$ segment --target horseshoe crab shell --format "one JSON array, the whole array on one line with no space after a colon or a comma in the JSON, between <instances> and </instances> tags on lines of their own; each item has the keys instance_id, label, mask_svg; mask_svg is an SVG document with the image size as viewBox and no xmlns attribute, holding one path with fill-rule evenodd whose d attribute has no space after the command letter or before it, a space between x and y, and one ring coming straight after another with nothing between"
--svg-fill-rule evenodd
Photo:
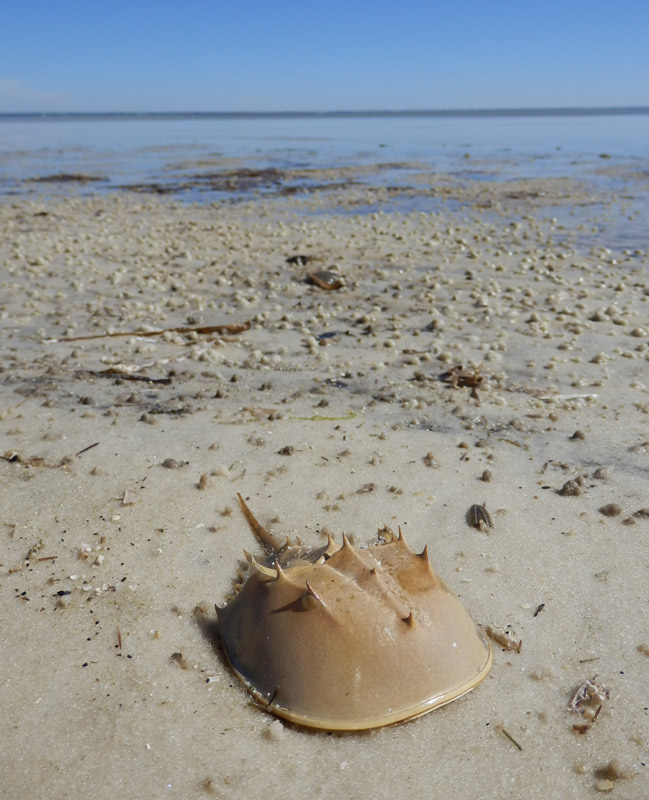
<instances>
[{"instance_id":1,"label":"horseshoe crab shell","mask_svg":"<svg viewBox=\"0 0 649 800\"><path fill-rule=\"evenodd\" d=\"M330 538L327 546L311 551L287 544L282 545L258 523L239 494L242 511L269 554L264 564L247 554L250 575L229 604L217 610L223 648L235 673L261 705L277 716L308 727L335 730L360 730L387 725L420 716L467 693L483 680L490 671L493 657L490 645L452 590L431 569L426 548L418 555L411 550L400 532L398 540L360 549L352 546L345 536L341 547Z\"/></svg>"}]
</instances>

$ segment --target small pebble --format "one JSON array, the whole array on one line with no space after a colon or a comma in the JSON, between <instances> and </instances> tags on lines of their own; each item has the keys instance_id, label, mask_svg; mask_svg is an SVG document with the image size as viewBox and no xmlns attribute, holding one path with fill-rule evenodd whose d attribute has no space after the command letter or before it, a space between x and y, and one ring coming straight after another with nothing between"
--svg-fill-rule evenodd
<instances>
[{"instance_id":1,"label":"small pebble","mask_svg":"<svg viewBox=\"0 0 649 800\"><path fill-rule=\"evenodd\" d=\"M271 722L267 729L267 737L270 741L277 742L282 741L286 735L286 731L284 726L278 719L272 722Z\"/></svg>"},{"instance_id":2,"label":"small pebble","mask_svg":"<svg viewBox=\"0 0 649 800\"><path fill-rule=\"evenodd\" d=\"M605 516L616 516L620 515L622 510L620 506L615 503L609 503L599 508L600 513Z\"/></svg>"},{"instance_id":3,"label":"small pebble","mask_svg":"<svg viewBox=\"0 0 649 800\"><path fill-rule=\"evenodd\" d=\"M564 483L561 489L556 492L562 496L577 496L581 494L581 491L579 485L576 480L569 480Z\"/></svg>"},{"instance_id":4,"label":"small pebble","mask_svg":"<svg viewBox=\"0 0 649 800\"><path fill-rule=\"evenodd\" d=\"M171 661L179 665L181 669L186 670L190 668L190 665L185 658L182 653L178 652L174 652L171 656Z\"/></svg>"},{"instance_id":5,"label":"small pebble","mask_svg":"<svg viewBox=\"0 0 649 800\"><path fill-rule=\"evenodd\" d=\"M439 465L436 460L434 455L432 452L428 452L423 458L423 463L428 467L438 467Z\"/></svg>"}]
</instances>

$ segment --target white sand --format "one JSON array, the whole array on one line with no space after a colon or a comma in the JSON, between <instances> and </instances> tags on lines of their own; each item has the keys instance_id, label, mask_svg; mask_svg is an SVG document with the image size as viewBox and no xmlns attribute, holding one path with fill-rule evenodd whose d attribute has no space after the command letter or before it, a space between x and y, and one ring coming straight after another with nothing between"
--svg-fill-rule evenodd
<instances>
[{"instance_id":1,"label":"white sand","mask_svg":"<svg viewBox=\"0 0 649 800\"><path fill-rule=\"evenodd\" d=\"M531 200L484 210L484 195L464 220L451 215L308 215L298 199L203 207L126 197L31 201L22 198L0 207L1 442L0 619L2 633L0 786L3 798L262 798L283 796L361 798L540 798L649 796L648 652L649 519L632 514L649 506L649 279L647 254L583 250L572 243L576 232L536 217ZM451 584L479 624L513 628L522 652L497 650L491 676L468 696L413 722L360 735L326 735L286 725L255 707L227 668L216 644L213 604L223 602L253 538L235 503L238 491L271 529L319 545L323 528L370 543L378 527L402 525L414 549L428 544L434 568ZM185 334L61 341L65 336L248 322L251 329L232 335ZM572 728L587 721L567 708L577 685L595 675L611 696L584 734ZM482 369L479 401L437 379L455 364ZM338 266L348 285L335 293L304 283L308 270ZM465 516L470 504L484 502L495 522L490 534L468 527ZM285 259L300 252L318 258L310 266L287 265ZM578 481L578 496L556 493L569 479ZM620 515L607 517L598 509L614 502ZM105 373L111 368L146 381Z\"/></svg>"}]
</instances>

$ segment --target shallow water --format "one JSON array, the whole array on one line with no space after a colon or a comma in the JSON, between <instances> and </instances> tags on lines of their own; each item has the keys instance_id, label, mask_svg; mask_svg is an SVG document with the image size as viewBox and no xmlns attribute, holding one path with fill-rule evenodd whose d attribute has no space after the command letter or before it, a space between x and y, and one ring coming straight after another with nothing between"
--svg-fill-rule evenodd
<instances>
[{"instance_id":1,"label":"shallow water","mask_svg":"<svg viewBox=\"0 0 649 800\"><path fill-rule=\"evenodd\" d=\"M0 116L0 195L89 194L123 188L176 195L185 202L236 201L279 191L305 193L322 190L324 182L309 170L349 170L345 179L360 187L414 187L420 174L444 175L461 182L476 183L523 179L568 177L584 181L602 197L602 207L576 211L586 228L588 238L603 231L608 246L633 249L649 247L649 234L644 223L649 210L649 113L623 114L440 117L436 116L192 117L22 117ZM358 205L353 212L464 211L462 202L403 191L381 201ZM280 182L212 181L207 178L243 170L278 170ZM84 181L41 182L56 175L82 175L92 179ZM559 217L572 212L564 207L551 213ZM593 214L599 218L606 209L605 220L592 221ZM303 171L294 179L287 172Z\"/></svg>"}]
</instances>

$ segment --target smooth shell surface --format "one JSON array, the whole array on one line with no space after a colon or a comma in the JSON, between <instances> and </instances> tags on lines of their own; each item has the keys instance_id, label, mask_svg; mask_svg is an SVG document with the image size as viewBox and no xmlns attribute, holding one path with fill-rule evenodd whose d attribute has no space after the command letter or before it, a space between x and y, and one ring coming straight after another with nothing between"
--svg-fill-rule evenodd
<instances>
[{"instance_id":1,"label":"smooth shell surface","mask_svg":"<svg viewBox=\"0 0 649 800\"><path fill-rule=\"evenodd\" d=\"M256 522L240 497L248 520L272 551L265 567L250 556L250 575L232 601L218 612L222 643L231 666L259 702L276 715L305 726L334 730L360 730L394 723L424 714L470 691L487 676L492 664L491 647L460 601L429 565L427 551L415 555L403 538L362 549L353 547L345 537L342 547L330 542L328 548L307 552L285 546L278 548L275 540Z\"/></svg>"}]
</instances>

